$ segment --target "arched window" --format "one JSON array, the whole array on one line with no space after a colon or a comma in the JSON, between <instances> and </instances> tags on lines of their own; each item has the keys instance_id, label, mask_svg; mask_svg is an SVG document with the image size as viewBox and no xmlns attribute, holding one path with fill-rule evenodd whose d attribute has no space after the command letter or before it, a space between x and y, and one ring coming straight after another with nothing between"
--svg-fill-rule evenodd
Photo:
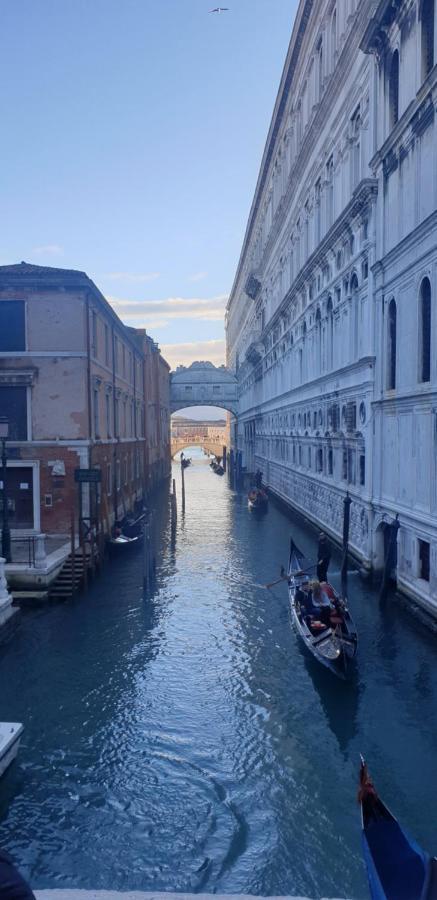
<instances>
[{"instance_id":1,"label":"arched window","mask_svg":"<svg viewBox=\"0 0 437 900\"><path fill-rule=\"evenodd\" d=\"M337 41L337 17L336 10L334 9L331 20L330 38L331 48L330 46L331 56L331 72L334 70L336 61Z\"/></svg>"},{"instance_id":2,"label":"arched window","mask_svg":"<svg viewBox=\"0 0 437 900\"><path fill-rule=\"evenodd\" d=\"M397 50L395 50L392 56L389 77L389 120L390 130L397 123L399 116L399 54Z\"/></svg>"},{"instance_id":3,"label":"arched window","mask_svg":"<svg viewBox=\"0 0 437 900\"><path fill-rule=\"evenodd\" d=\"M316 98L317 102L320 102L323 92L323 42L321 37L317 47L317 96Z\"/></svg>"},{"instance_id":4,"label":"arched window","mask_svg":"<svg viewBox=\"0 0 437 900\"><path fill-rule=\"evenodd\" d=\"M320 308L318 308L316 314L316 372L317 374L321 373L322 369L322 330L321 315Z\"/></svg>"},{"instance_id":5,"label":"arched window","mask_svg":"<svg viewBox=\"0 0 437 900\"><path fill-rule=\"evenodd\" d=\"M332 298L329 296L327 304L327 369L328 371L332 370L334 363L334 328L333 305Z\"/></svg>"},{"instance_id":6,"label":"arched window","mask_svg":"<svg viewBox=\"0 0 437 900\"><path fill-rule=\"evenodd\" d=\"M422 64L422 80L425 79L433 67L434 63L434 33L435 11L435 0L422 0L421 9L421 42Z\"/></svg>"},{"instance_id":7,"label":"arched window","mask_svg":"<svg viewBox=\"0 0 437 900\"><path fill-rule=\"evenodd\" d=\"M352 361L356 361L359 355L358 338L359 314L359 303L358 280L356 274L354 273L351 279L350 285L351 295L351 327L352 331L351 340Z\"/></svg>"},{"instance_id":8,"label":"arched window","mask_svg":"<svg viewBox=\"0 0 437 900\"><path fill-rule=\"evenodd\" d=\"M326 212L327 228L329 229L333 223L334 217L334 166L333 157L331 156L326 165Z\"/></svg>"},{"instance_id":9,"label":"arched window","mask_svg":"<svg viewBox=\"0 0 437 900\"><path fill-rule=\"evenodd\" d=\"M429 382L431 373L431 287L429 279L427 277L422 280L420 291L420 330L419 339L420 343L419 358L419 377L421 382Z\"/></svg>"},{"instance_id":10,"label":"arched window","mask_svg":"<svg viewBox=\"0 0 437 900\"><path fill-rule=\"evenodd\" d=\"M355 188L360 180L361 172L361 120L360 111L359 107L351 119L351 140L352 144L351 153L351 171L352 189Z\"/></svg>"},{"instance_id":11,"label":"arched window","mask_svg":"<svg viewBox=\"0 0 437 900\"><path fill-rule=\"evenodd\" d=\"M395 299L392 299L389 304L388 313L388 356L387 379L387 390L393 390L396 388L396 361L397 339L397 311Z\"/></svg>"}]
</instances>

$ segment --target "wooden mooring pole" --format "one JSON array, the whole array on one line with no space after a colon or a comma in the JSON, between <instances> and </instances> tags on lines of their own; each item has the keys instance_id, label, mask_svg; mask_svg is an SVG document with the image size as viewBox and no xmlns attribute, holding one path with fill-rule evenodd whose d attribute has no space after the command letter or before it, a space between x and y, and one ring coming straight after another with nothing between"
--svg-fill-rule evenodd
<instances>
[{"instance_id":1,"label":"wooden mooring pole","mask_svg":"<svg viewBox=\"0 0 437 900\"><path fill-rule=\"evenodd\" d=\"M226 445L223 445L222 456L222 465L225 472L226 472L227 468L227 449Z\"/></svg>"},{"instance_id":2,"label":"wooden mooring pole","mask_svg":"<svg viewBox=\"0 0 437 900\"><path fill-rule=\"evenodd\" d=\"M71 571L72 575L71 596L74 596L75 592L76 582L76 559L75 536L75 521L74 508L71 513Z\"/></svg>"},{"instance_id":3,"label":"wooden mooring pole","mask_svg":"<svg viewBox=\"0 0 437 900\"><path fill-rule=\"evenodd\" d=\"M175 479L173 479L172 486L172 492L170 497L171 507L171 521L172 529L174 530L176 529L177 513L177 507L176 486Z\"/></svg>"},{"instance_id":4,"label":"wooden mooring pole","mask_svg":"<svg viewBox=\"0 0 437 900\"><path fill-rule=\"evenodd\" d=\"M352 501L347 491L344 501L343 530L343 557L341 569L341 573L342 593L345 598L347 595L347 579L348 557L349 532L350 526L350 508Z\"/></svg>"},{"instance_id":5,"label":"wooden mooring pole","mask_svg":"<svg viewBox=\"0 0 437 900\"><path fill-rule=\"evenodd\" d=\"M182 493L182 512L184 515L185 511L185 469L183 464L183 460L181 458L181 471Z\"/></svg>"}]
</instances>

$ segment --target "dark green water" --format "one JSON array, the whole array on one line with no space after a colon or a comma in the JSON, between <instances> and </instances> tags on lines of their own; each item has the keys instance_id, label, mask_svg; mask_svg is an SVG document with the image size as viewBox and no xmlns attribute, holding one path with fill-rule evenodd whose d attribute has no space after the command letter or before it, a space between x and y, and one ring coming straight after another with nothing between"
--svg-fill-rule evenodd
<instances>
[{"instance_id":1,"label":"dark green water","mask_svg":"<svg viewBox=\"0 0 437 900\"><path fill-rule=\"evenodd\" d=\"M315 555L314 537L272 505L264 519L249 513L245 496L236 494L199 459L186 473L187 506L172 542L164 497L160 521L157 589L152 599L142 598L142 554L111 563L87 594L68 604L24 612L15 634L0 649L0 719L24 722L25 732L18 759L0 782L0 845L10 850L34 886L225 892L361 898L368 896L360 851L359 815L355 800L359 752L364 752L384 798L418 840L430 851L437 851L437 640L393 602L380 609L376 595L351 575L350 598L360 637L357 677L353 683L344 685L305 656L290 625L286 590L282 586L269 592L255 586L274 579L286 559L290 532L308 555ZM334 559L332 581L338 583L338 559Z\"/></svg>"}]
</instances>

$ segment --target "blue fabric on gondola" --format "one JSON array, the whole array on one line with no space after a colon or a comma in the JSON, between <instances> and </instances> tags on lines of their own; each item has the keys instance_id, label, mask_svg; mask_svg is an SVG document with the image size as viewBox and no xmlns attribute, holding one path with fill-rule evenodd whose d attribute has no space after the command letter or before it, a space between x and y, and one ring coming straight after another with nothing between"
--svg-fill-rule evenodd
<instances>
[{"instance_id":1,"label":"blue fabric on gondola","mask_svg":"<svg viewBox=\"0 0 437 900\"><path fill-rule=\"evenodd\" d=\"M366 864L372 900L420 900L425 881L430 858L415 842L406 835L396 821L379 820L368 824L363 835L363 851Z\"/></svg>"}]
</instances>

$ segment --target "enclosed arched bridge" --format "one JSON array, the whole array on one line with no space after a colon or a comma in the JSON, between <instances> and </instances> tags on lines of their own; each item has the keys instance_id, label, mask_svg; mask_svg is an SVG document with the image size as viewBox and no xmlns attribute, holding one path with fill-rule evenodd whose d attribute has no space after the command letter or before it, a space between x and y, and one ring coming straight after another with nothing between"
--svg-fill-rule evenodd
<instances>
[{"instance_id":1,"label":"enclosed arched bridge","mask_svg":"<svg viewBox=\"0 0 437 900\"><path fill-rule=\"evenodd\" d=\"M171 414L185 408L196 406L209 406L222 408L237 416L238 412L237 380L234 374L224 366L216 367L210 362L194 362L188 367L180 366L170 376L170 400Z\"/></svg>"}]
</instances>

